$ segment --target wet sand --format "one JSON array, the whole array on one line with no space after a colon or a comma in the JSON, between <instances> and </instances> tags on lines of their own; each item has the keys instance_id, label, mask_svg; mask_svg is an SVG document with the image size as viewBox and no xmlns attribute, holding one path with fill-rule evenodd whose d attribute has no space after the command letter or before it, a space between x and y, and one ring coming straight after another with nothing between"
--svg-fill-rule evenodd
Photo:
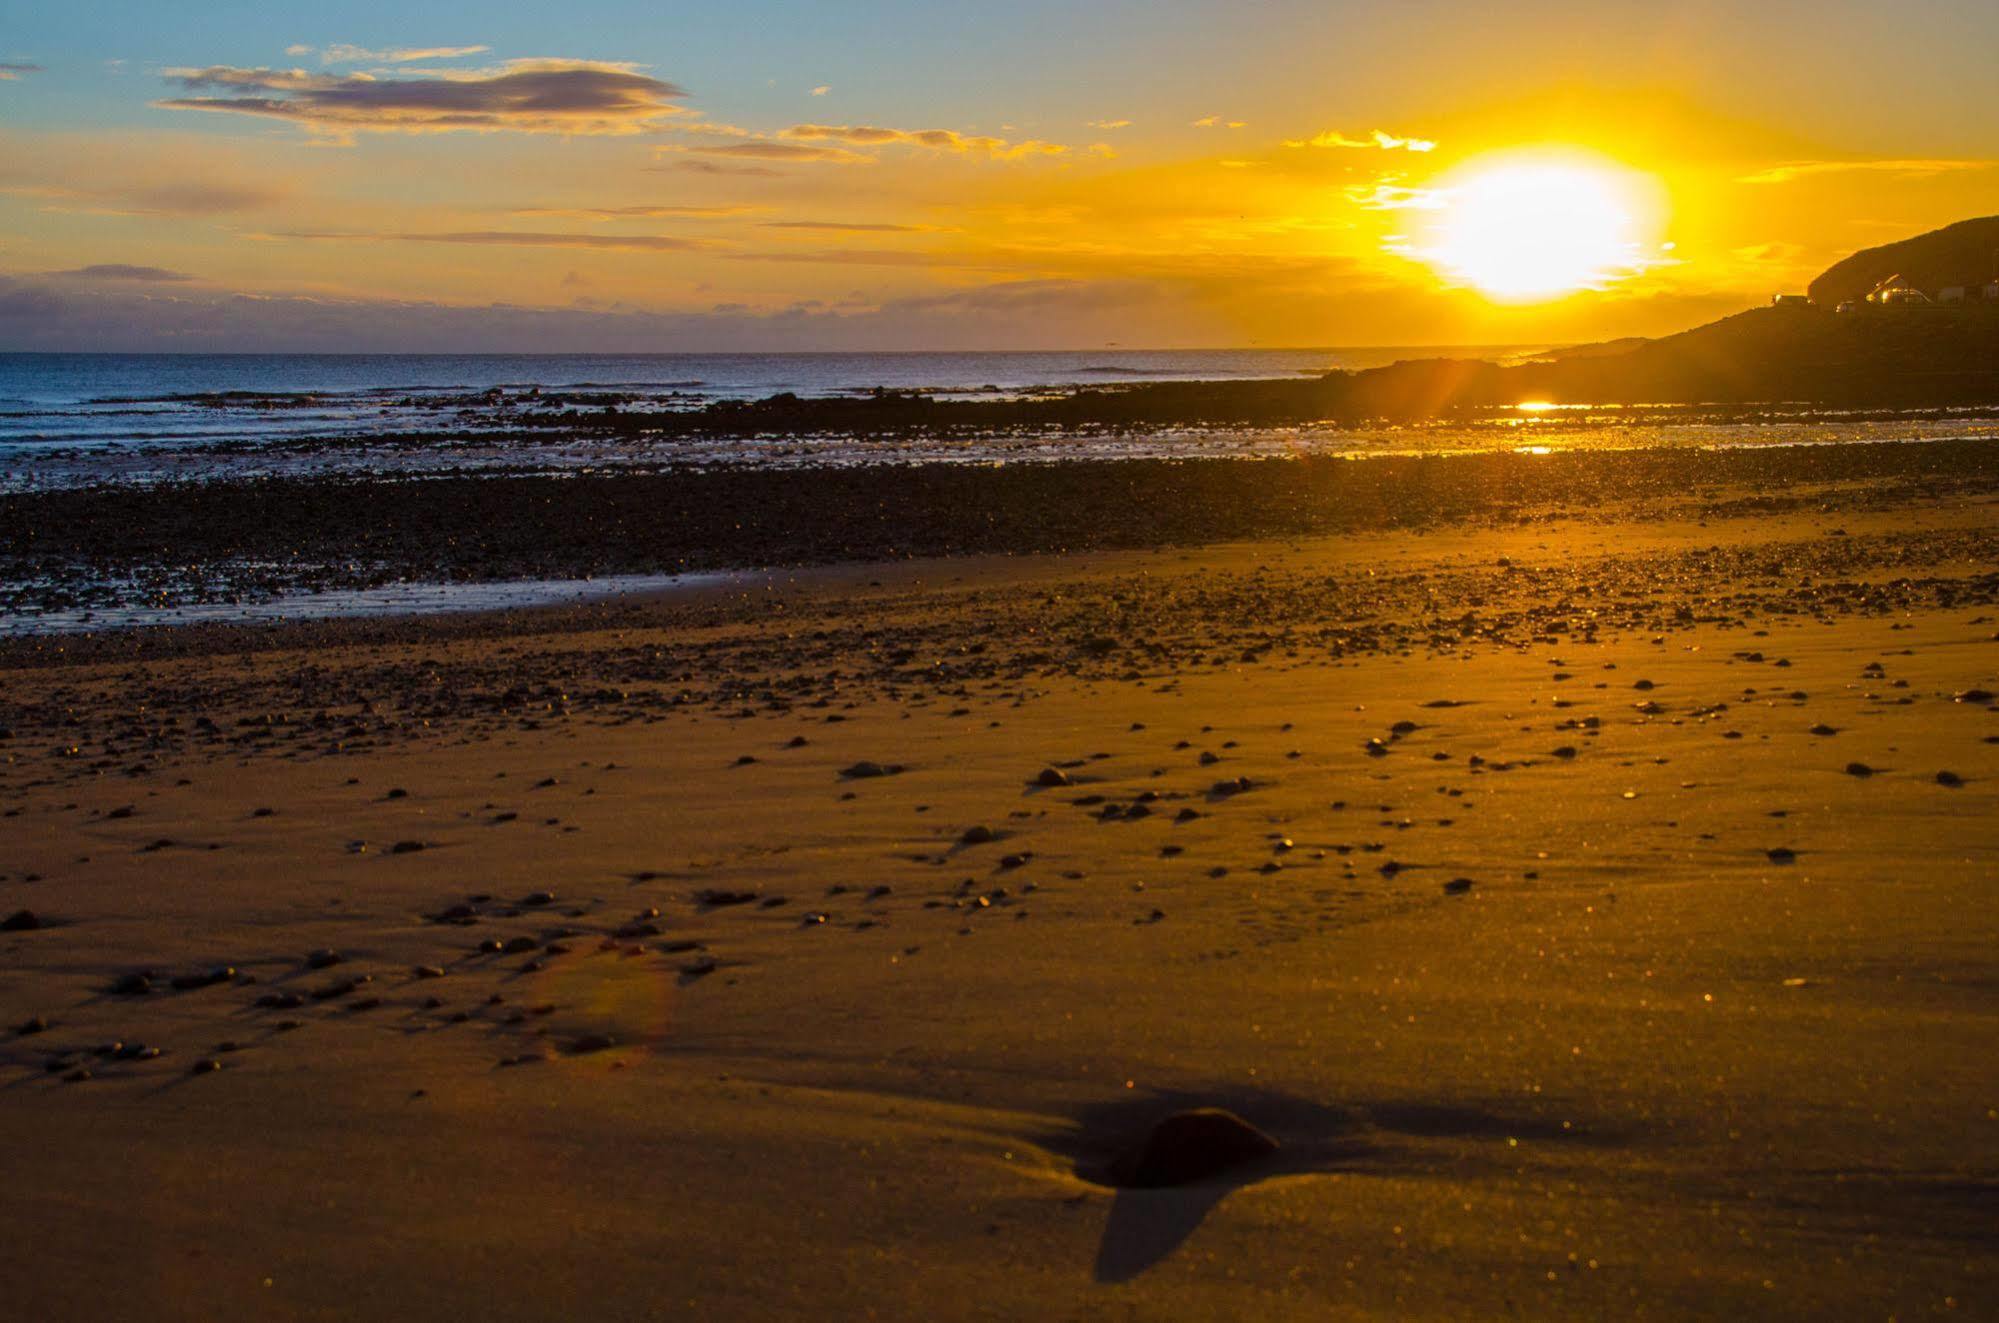
<instances>
[{"instance_id":1,"label":"wet sand","mask_svg":"<svg viewBox=\"0 0 1999 1323\"><path fill-rule=\"evenodd\" d=\"M0 646L0 916L33 915L0 941L0 1130L9 1146L0 1293L24 1317L731 1317L1862 1318L1990 1315L1999 1299L1999 908L1999 506L1980 481L1910 471L1892 479L1719 488L1634 508L1545 490L1530 515L1286 530L1202 545L831 566L649 598L501 615L134 633ZM1158 1117L1184 1106L1229 1107L1279 1141L1276 1154L1182 1189L1120 1189L1105 1171Z\"/></svg>"}]
</instances>

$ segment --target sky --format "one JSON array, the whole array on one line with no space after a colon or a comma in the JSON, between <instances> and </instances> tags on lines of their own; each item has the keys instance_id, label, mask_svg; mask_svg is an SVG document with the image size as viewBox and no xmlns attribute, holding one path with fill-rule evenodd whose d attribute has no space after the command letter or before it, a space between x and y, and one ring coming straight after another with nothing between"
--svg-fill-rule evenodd
<instances>
[{"instance_id":1,"label":"sky","mask_svg":"<svg viewBox=\"0 0 1999 1323\"><path fill-rule=\"evenodd\" d=\"M1017 0L1005 6L944 0L500 3L142 4L18 5L0 29L0 350L573 352L1546 344L1673 332L1796 290L1842 254L1999 209L1999 8L1988 0L1470 3L1465 0Z\"/></svg>"}]
</instances>

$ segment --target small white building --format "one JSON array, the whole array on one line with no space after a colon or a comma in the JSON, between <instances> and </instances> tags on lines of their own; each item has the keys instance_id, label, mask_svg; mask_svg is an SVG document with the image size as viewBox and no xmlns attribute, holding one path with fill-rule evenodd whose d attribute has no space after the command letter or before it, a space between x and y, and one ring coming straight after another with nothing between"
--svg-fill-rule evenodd
<instances>
[{"instance_id":1,"label":"small white building","mask_svg":"<svg viewBox=\"0 0 1999 1323\"><path fill-rule=\"evenodd\" d=\"M1941 304L1956 303L1962 303L1966 301L1967 295L1966 287L1961 285L1954 285L1941 287L1937 292L1935 301Z\"/></svg>"}]
</instances>

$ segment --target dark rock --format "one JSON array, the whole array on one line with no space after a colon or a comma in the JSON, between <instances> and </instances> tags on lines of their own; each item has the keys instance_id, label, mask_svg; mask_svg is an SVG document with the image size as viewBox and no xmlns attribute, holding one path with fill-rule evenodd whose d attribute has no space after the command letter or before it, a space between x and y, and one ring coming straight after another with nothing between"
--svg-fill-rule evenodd
<instances>
[{"instance_id":1,"label":"dark rock","mask_svg":"<svg viewBox=\"0 0 1999 1323\"><path fill-rule=\"evenodd\" d=\"M865 760L851 765L841 770L839 776L849 779L869 779L896 775L904 770L903 766L898 764L884 764Z\"/></svg>"},{"instance_id":2,"label":"dark rock","mask_svg":"<svg viewBox=\"0 0 1999 1323\"><path fill-rule=\"evenodd\" d=\"M521 935L506 940L501 948L501 954L521 954L538 950L541 944L538 940L532 937Z\"/></svg>"},{"instance_id":3,"label":"dark rock","mask_svg":"<svg viewBox=\"0 0 1999 1323\"><path fill-rule=\"evenodd\" d=\"M1950 788L1960 788L1964 785L1963 777L1952 771L1944 770L1938 772L1935 777L1935 781L1938 785Z\"/></svg>"},{"instance_id":4,"label":"dark rock","mask_svg":"<svg viewBox=\"0 0 1999 1323\"><path fill-rule=\"evenodd\" d=\"M1469 892L1474 885L1472 879L1460 877L1449 880L1443 884L1443 889L1446 894L1459 895Z\"/></svg>"},{"instance_id":5,"label":"dark rock","mask_svg":"<svg viewBox=\"0 0 1999 1323\"><path fill-rule=\"evenodd\" d=\"M23 909L15 912L0 922L0 932L17 932L38 930L41 926L41 921L37 915L29 910Z\"/></svg>"},{"instance_id":6,"label":"dark rock","mask_svg":"<svg viewBox=\"0 0 1999 1323\"><path fill-rule=\"evenodd\" d=\"M320 948L309 953L305 959L306 967L314 970L325 969L341 963L345 958L337 951L330 948Z\"/></svg>"},{"instance_id":7,"label":"dark rock","mask_svg":"<svg viewBox=\"0 0 1999 1323\"><path fill-rule=\"evenodd\" d=\"M400 855L424 851L426 847L424 842L416 840L401 840L392 844L388 853L395 855Z\"/></svg>"},{"instance_id":8,"label":"dark rock","mask_svg":"<svg viewBox=\"0 0 1999 1323\"><path fill-rule=\"evenodd\" d=\"M124 996L143 996L149 993L152 987L152 979L146 973L128 973L115 980L110 989L111 995Z\"/></svg>"},{"instance_id":9,"label":"dark rock","mask_svg":"<svg viewBox=\"0 0 1999 1323\"><path fill-rule=\"evenodd\" d=\"M1279 1146L1271 1137L1227 1110L1204 1108L1177 1113L1158 1123L1138 1145L1113 1162L1108 1173L1115 1185L1132 1188L1158 1188L1184 1185L1206 1180L1276 1152Z\"/></svg>"},{"instance_id":10,"label":"dark rock","mask_svg":"<svg viewBox=\"0 0 1999 1323\"><path fill-rule=\"evenodd\" d=\"M1766 851L1767 858L1773 863L1786 864L1794 862L1797 856L1795 851L1788 847L1779 846Z\"/></svg>"},{"instance_id":11,"label":"dark rock","mask_svg":"<svg viewBox=\"0 0 1999 1323\"><path fill-rule=\"evenodd\" d=\"M1875 769L1864 763L1856 761L1848 763L1844 770L1849 775L1857 777L1870 777L1875 773Z\"/></svg>"},{"instance_id":12,"label":"dark rock","mask_svg":"<svg viewBox=\"0 0 1999 1323\"><path fill-rule=\"evenodd\" d=\"M569 1043L566 1049L572 1055L589 1054L609 1050L617 1045L618 1040L612 1035L605 1033L589 1033L580 1036Z\"/></svg>"},{"instance_id":13,"label":"dark rock","mask_svg":"<svg viewBox=\"0 0 1999 1323\"><path fill-rule=\"evenodd\" d=\"M1066 773L1059 769L1051 766L1043 768L1034 778L1034 784L1043 788L1057 788L1071 785L1071 780Z\"/></svg>"},{"instance_id":14,"label":"dark rock","mask_svg":"<svg viewBox=\"0 0 1999 1323\"><path fill-rule=\"evenodd\" d=\"M997 839L996 834L988 827L981 825L977 825L967 829L960 837L960 844L968 846L982 845L991 843Z\"/></svg>"}]
</instances>

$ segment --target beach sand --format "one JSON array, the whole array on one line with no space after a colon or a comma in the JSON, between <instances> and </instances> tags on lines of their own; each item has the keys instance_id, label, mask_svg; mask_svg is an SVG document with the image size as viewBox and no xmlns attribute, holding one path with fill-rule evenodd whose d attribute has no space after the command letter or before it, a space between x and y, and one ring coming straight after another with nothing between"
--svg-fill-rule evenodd
<instances>
[{"instance_id":1,"label":"beach sand","mask_svg":"<svg viewBox=\"0 0 1999 1323\"><path fill-rule=\"evenodd\" d=\"M829 567L643 601L500 616L71 640L9 652L0 675L0 917L29 910L38 927L0 933L1 1298L14 1318L1532 1318L1901 1319L1999 1314L1999 504L1920 497L1658 520L1579 510L1512 526L1316 535L1173 549ZM1119 1189L1104 1173L1159 1117L1189 1106L1228 1107L1279 1141L1275 1155L1181 1189Z\"/></svg>"}]
</instances>

